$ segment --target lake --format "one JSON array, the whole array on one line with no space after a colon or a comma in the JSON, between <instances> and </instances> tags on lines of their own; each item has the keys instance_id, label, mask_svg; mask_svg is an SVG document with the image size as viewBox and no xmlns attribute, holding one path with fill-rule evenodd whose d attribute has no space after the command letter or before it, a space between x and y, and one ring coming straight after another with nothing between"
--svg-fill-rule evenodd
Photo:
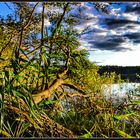
<instances>
[{"instance_id":1,"label":"lake","mask_svg":"<svg viewBox=\"0 0 140 140\"><path fill-rule=\"evenodd\" d=\"M108 85L104 86L106 87L104 92L105 96L107 99L112 98L113 102L116 102L123 101L123 100L128 98L128 96L132 98L133 99L140 99L140 83L123 83L121 84L116 84ZM139 96L134 96L137 95Z\"/></svg>"}]
</instances>

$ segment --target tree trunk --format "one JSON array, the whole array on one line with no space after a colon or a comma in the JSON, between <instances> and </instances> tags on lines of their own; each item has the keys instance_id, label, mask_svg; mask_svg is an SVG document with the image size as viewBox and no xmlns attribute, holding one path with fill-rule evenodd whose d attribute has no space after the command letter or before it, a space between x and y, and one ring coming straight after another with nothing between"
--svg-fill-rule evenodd
<instances>
[{"instance_id":1,"label":"tree trunk","mask_svg":"<svg viewBox=\"0 0 140 140\"><path fill-rule=\"evenodd\" d=\"M64 83L63 79L56 79L53 83L49 88L49 89L46 90L36 94L32 95L35 105L36 104L40 102L44 99L48 98L52 95L53 91L57 89L58 87Z\"/></svg>"}]
</instances>

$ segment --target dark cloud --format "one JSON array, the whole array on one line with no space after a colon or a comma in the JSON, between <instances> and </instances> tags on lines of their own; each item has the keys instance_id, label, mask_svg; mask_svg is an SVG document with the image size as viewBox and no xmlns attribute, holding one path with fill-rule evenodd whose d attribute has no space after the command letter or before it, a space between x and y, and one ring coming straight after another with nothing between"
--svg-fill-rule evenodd
<instances>
[{"instance_id":1,"label":"dark cloud","mask_svg":"<svg viewBox=\"0 0 140 140\"><path fill-rule=\"evenodd\" d=\"M133 21L125 19L108 19L110 18L106 19L108 18L104 19L104 24L106 24L107 25L109 29L113 29L119 27L125 26L126 25L133 24L133 26L136 25L140 25L140 22L136 21Z\"/></svg>"},{"instance_id":2,"label":"dark cloud","mask_svg":"<svg viewBox=\"0 0 140 140\"><path fill-rule=\"evenodd\" d=\"M132 41L137 44L140 43L140 39L138 39L136 40Z\"/></svg>"},{"instance_id":3,"label":"dark cloud","mask_svg":"<svg viewBox=\"0 0 140 140\"><path fill-rule=\"evenodd\" d=\"M127 29L134 29L135 27L135 25L129 25L129 24L124 27Z\"/></svg>"},{"instance_id":4,"label":"dark cloud","mask_svg":"<svg viewBox=\"0 0 140 140\"><path fill-rule=\"evenodd\" d=\"M140 3L133 3L133 5L131 4L127 4L125 12L128 13L133 12L137 14L140 14ZM136 6L133 6L134 5Z\"/></svg>"},{"instance_id":5,"label":"dark cloud","mask_svg":"<svg viewBox=\"0 0 140 140\"><path fill-rule=\"evenodd\" d=\"M124 35L124 37L128 37L126 38L133 40L138 40L139 39L140 41L140 33L138 32L134 33L129 33Z\"/></svg>"},{"instance_id":6,"label":"dark cloud","mask_svg":"<svg viewBox=\"0 0 140 140\"><path fill-rule=\"evenodd\" d=\"M130 50L130 49L123 47L119 46L120 44L119 43L109 42L110 41L102 42L93 42L95 41L89 43L93 43L95 45L94 48L98 48L99 50L103 50L116 51L123 51Z\"/></svg>"},{"instance_id":7,"label":"dark cloud","mask_svg":"<svg viewBox=\"0 0 140 140\"><path fill-rule=\"evenodd\" d=\"M133 33L125 34L124 37L126 37L130 40L134 42L136 44L140 43L140 33L138 31L137 33Z\"/></svg>"},{"instance_id":8,"label":"dark cloud","mask_svg":"<svg viewBox=\"0 0 140 140\"><path fill-rule=\"evenodd\" d=\"M140 22L138 21L136 21L139 16L140 12L140 3L121 3L120 7L123 7L121 11L113 15L105 15L107 16L101 15L97 18L99 19L93 20L94 25L95 23L99 26L95 26L91 24L87 30L85 30L84 35L80 37L82 37L82 39L86 40L89 45L91 48L95 48L101 50L106 50L119 52L117 51L124 51L131 50L131 48L129 48L130 43L132 43L132 42L136 44L140 43L140 32L138 31L138 27L140 27ZM83 25L86 25L86 22L82 22ZM124 44L129 44L124 46L126 47L123 47ZM87 45L88 44L84 45L87 46ZM132 20L131 18L132 16Z\"/></svg>"},{"instance_id":9,"label":"dark cloud","mask_svg":"<svg viewBox=\"0 0 140 140\"><path fill-rule=\"evenodd\" d=\"M116 51L122 51L127 49L125 48L117 46L119 45L119 43L109 42L105 41L107 42L95 42L94 44L96 49L97 48L101 50L105 50Z\"/></svg>"},{"instance_id":10,"label":"dark cloud","mask_svg":"<svg viewBox=\"0 0 140 140\"><path fill-rule=\"evenodd\" d=\"M94 48L96 48L100 50L104 50L115 51L122 51L131 50L131 49L120 46L122 45L120 44L125 42L125 39L123 37L119 36L113 36L110 38L106 38L105 40L97 41L91 41L87 42L92 45L90 46L94 46Z\"/></svg>"},{"instance_id":11,"label":"dark cloud","mask_svg":"<svg viewBox=\"0 0 140 140\"><path fill-rule=\"evenodd\" d=\"M107 40L110 42L120 44L126 41L125 40L122 36L113 35L115 36L111 36L111 38Z\"/></svg>"},{"instance_id":12,"label":"dark cloud","mask_svg":"<svg viewBox=\"0 0 140 140\"><path fill-rule=\"evenodd\" d=\"M122 46L122 43L128 43L133 41L135 44L140 43L140 32L138 32L137 29L135 33L133 32L129 32L128 34L122 35L118 36L120 35L112 35L108 36L108 35L105 37L103 41L90 41L87 43L93 44L95 48L97 48L101 50L117 51L121 51L132 50L128 48ZM125 19L117 19L105 18L107 19L103 19L105 20L103 21L106 26L107 24L108 30L108 31L111 30L109 29L114 30L122 32L122 33L126 31L126 32L130 29L134 31L133 29L137 26L139 26L140 24L138 21L133 21L130 19L131 20ZM126 42L126 38L127 40L129 42ZM98 38L100 38L99 36Z\"/></svg>"}]
</instances>

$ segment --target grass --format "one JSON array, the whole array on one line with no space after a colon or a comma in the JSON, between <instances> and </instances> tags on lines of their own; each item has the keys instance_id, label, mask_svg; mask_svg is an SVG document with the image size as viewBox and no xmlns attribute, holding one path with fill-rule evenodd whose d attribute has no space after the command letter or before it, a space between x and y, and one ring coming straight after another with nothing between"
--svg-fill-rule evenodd
<instances>
[{"instance_id":1,"label":"grass","mask_svg":"<svg viewBox=\"0 0 140 140\"><path fill-rule=\"evenodd\" d=\"M0 125L0 136L3 137L76 137L81 138L102 137L107 138L111 137L136 138L140 138L140 114L139 110L140 102L137 94L137 99L133 100L132 99L133 96L131 95L128 100L115 104L113 103L112 98L107 99L104 94L105 87L101 86L103 81L98 81L98 93L92 93L87 96L72 96L70 97L66 94L61 98L56 95L50 99L42 101L41 103L35 106L30 95L33 90L35 90L33 84L34 78L33 74L30 78L25 78L24 76L20 76L15 79L15 84L11 83L11 79L13 78L12 72L3 71L1 76L0 103L1 120ZM106 88L110 97L111 97L110 88L114 78L105 75L100 79L108 80L108 85ZM22 106L20 99L24 100L27 104L24 106Z\"/></svg>"}]
</instances>

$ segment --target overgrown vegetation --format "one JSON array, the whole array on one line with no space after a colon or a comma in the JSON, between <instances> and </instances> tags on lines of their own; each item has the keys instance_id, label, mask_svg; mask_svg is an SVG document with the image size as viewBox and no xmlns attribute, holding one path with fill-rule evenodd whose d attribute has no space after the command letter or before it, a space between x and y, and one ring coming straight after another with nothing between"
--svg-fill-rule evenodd
<instances>
[{"instance_id":1,"label":"overgrown vegetation","mask_svg":"<svg viewBox=\"0 0 140 140\"><path fill-rule=\"evenodd\" d=\"M93 137L135 137L140 138L140 123L139 100L132 101L131 98L118 104L113 104L111 97L111 87L113 83L117 81L121 84L122 80L114 73L104 73L101 77L98 73L99 67L91 63L88 59L88 52L83 49L79 49L80 45L78 41L79 34L74 29L74 25L78 24L80 16L79 18L69 13L76 6L80 6L79 3L67 3L63 2L49 3L28 3L30 2L19 3L13 2L15 9L14 14L9 16L5 19L1 18L0 25L0 106L1 119L0 126L0 136L3 137L82 137L86 138ZM44 24L46 19L50 19L51 25L49 27ZM105 7L100 7L97 2L97 8L101 9L106 12ZM41 7L41 12L36 12L37 7ZM52 11L52 7L61 11L59 12ZM108 99L105 96L105 92L109 92Z\"/></svg>"}]
</instances>

